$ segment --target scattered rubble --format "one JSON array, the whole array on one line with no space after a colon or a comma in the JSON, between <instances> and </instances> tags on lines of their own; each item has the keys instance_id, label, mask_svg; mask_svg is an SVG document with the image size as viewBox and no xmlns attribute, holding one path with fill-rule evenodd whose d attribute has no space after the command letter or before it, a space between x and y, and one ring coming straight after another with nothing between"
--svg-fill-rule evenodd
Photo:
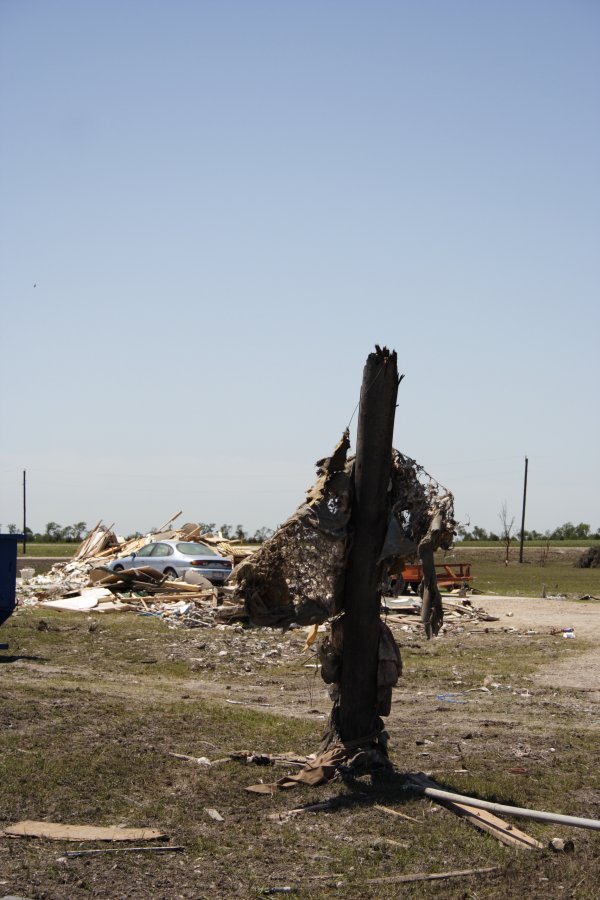
<instances>
[{"instance_id":1,"label":"scattered rubble","mask_svg":"<svg viewBox=\"0 0 600 900\"><path fill-rule=\"evenodd\" d=\"M290 521L292 528L282 528L283 536L257 550L226 540L220 535L202 533L201 526L189 522L177 530L172 527L174 517L155 533L126 540L99 522L86 537L71 560L57 563L47 574L35 575L31 569L17 583L18 605L88 613L133 612L166 620L173 627L200 628L249 625L249 608L256 614L256 605L247 601L257 570L261 587L267 582L269 565L285 559L285 566L295 568L295 581L282 577L283 591L274 607L275 595L265 608L264 618L272 624L295 626L313 618L322 623L329 609L334 609L337 595L335 559L343 560L345 551L336 550L336 529L342 522L340 534L344 534L345 520L340 512L347 477L340 469L347 450L339 445L331 458L320 462L321 478L309 496L321 496L326 482L329 492L323 509L308 502ZM223 555L232 557L236 566L231 583L217 588L197 573L194 578L172 580L151 567L142 567L114 573L106 565L116 557L130 555L150 541L161 540L199 540L212 546ZM403 632L421 632L422 599L417 596L402 598L383 597L382 608L388 627L399 626ZM451 594L443 597L444 631L469 623L496 620L461 596ZM415 507L413 530L423 529L431 498L426 489L417 486L415 465L397 455L396 472L422 502ZM313 526L317 518L326 528L327 560L318 537L311 548L315 553L301 553L311 532L303 522L305 515ZM324 594L320 571L325 567L331 572L329 588ZM305 613L289 599L302 593ZM316 624L307 642L307 648L317 636ZM335 515L331 512L334 486L339 503L333 504ZM290 622L290 610L298 613L296 623ZM317 615L305 614L307 609L320 611ZM328 628L321 626L317 629L325 634Z\"/></svg>"},{"instance_id":2,"label":"scattered rubble","mask_svg":"<svg viewBox=\"0 0 600 900\"><path fill-rule=\"evenodd\" d=\"M242 607L231 600L233 590L225 586L218 589L203 577L171 579L151 567L141 567L114 573L107 568L107 563L118 557L132 554L150 541L163 540L199 540L214 547L222 555L232 557L235 563L240 563L252 550L225 540L222 536L202 533L201 525L189 523L178 529L169 528L176 515L157 532L129 540L118 537L112 529L99 522L83 541L72 560L58 563L47 574L35 576L30 569L17 585L17 603L22 606L38 605L59 610L105 613L131 610L168 619L170 624L203 627L247 619Z\"/></svg>"},{"instance_id":3,"label":"scattered rubble","mask_svg":"<svg viewBox=\"0 0 600 900\"><path fill-rule=\"evenodd\" d=\"M463 628L467 624L472 625L482 622L494 622L499 621L498 617L490 615L481 607L475 607L469 598L461 597L461 592L457 591L453 594L445 595L442 600L444 623L440 631L445 632ZM399 599L384 597L382 601L386 624L400 626L402 630L416 632L423 629L420 621L421 614L421 601L419 597L410 597Z\"/></svg>"}]
</instances>

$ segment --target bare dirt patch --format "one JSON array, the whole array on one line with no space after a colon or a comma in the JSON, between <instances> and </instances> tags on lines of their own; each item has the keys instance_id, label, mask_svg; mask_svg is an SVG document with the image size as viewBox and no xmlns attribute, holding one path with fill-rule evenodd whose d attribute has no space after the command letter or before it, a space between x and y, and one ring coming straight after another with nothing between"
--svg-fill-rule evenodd
<instances>
[{"instance_id":1,"label":"bare dirt patch","mask_svg":"<svg viewBox=\"0 0 600 900\"><path fill-rule=\"evenodd\" d=\"M577 641L582 639L593 645L588 651L539 668L535 676L539 683L584 691L600 692L600 604L592 601L573 601L532 598L486 597L481 600L487 611L498 616L503 624L509 623L517 629L555 631L572 628L575 636L572 640Z\"/></svg>"}]
</instances>

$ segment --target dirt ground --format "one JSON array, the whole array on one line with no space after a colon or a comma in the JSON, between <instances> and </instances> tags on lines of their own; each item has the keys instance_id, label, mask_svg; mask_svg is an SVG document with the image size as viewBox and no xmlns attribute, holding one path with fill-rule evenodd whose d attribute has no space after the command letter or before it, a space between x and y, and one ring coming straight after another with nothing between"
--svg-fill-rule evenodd
<instances>
[{"instance_id":1,"label":"dirt ground","mask_svg":"<svg viewBox=\"0 0 600 900\"><path fill-rule=\"evenodd\" d=\"M525 598L494 596L472 597L472 603L498 619L497 623L490 624L489 631L501 630L508 635L513 631L523 637L531 633L564 635L563 629L573 629L575 638L562 639L572 641L575 650L577 642L585 641L587 649L539 666L531 677L541 686L557 686L575 691L589 692L588 701L600 703L600 603L578 602L537 598ZM325 686L320 679L306 675L297 685L286 685L284 697L279 685L240 683L225 686L214 681L200 682L196 679L186 684L189 690L201 693L207 691L216 696L251 703L259 698L257 705L283 715L304 715L308 713L324 718L328 715L331 704ZM394 693L396 705L387 724L392 727L398 710L398 692L413 694L405 677ZM283 656L289 647L290 635L283 640L275 643ZM394 629L399 644L407 644L407 636ZM269 639L263 645L271 647L272 638L269 630L263 633ZM298 642L291 636L292 646ZM457 633L451 629L448 637ZM307 710L307 699L311 703Z\"/></svg>"},{"instance_id":2,"label":"dirt ground","mask_svg":"<svg viewBox=\"0 0 600 900\"><path fill-rule=\"evenodd\" d=\"M598 693L596 700L600 700L600 654L598 650L600 643L600 604L583 601L575 603L564 600L516 598L512 597L486 596L481 604L489 613L499 617L501 622L508 623L518 629L541 629L545 630L574 628L575 640L584 639L594 644L593 648L573 658L567 658L542 668L533 676L541 684L552 685L559 684L565 688Z\"/></svg>"},{"instance_id":3,"label":"dirt ground","mask_svg":"<svg viewBox=\"0 0 600 900\"><path fill-rule=\"evenodd\" d=\"M387 784L337 782L269 797L247 794L246 785L278 779L286 770L231 763L205 770L193 758L219 759L243 747L255 753L309 753L317 749L332 703L318 672L314 649L304 650L305 632L235 627L171 629L162 621L127 614L95 617L21 608L2 629L2 639L11 643L2 661L3 703L0 707L0 761L4 762L0 824L26 819L168 828L172 842L186 847L182 854L128 854L63 861L64 854L80 845L0 838L0 892L41 900L127 897L134 900L252 897L290 886L299 900L396 896L490 900L534 896L595 900L600 873L600 832L560 828L536 822L513 822L545 844L554 836L574 838L577 852L569 856L508 849L433 803L404 794L403 773L426 771L447 789L515 805L600 819L600 778L596 761L600 706L600 602L474 596L471 601L496 619L458 622L429 642L418 625L391 625L402 651L404 671L385 722L395 777ZM406 885L393 882L399 874L479 868L496 865L498 873L476 879ZM334 799L336 810L284 819L290 808ZM403 812L408 820L380 812L380 804ZM219 824L206 814L213 806L224 818ZM575 638L562 637L572 627Z\"/></svg>"}]
</instances>

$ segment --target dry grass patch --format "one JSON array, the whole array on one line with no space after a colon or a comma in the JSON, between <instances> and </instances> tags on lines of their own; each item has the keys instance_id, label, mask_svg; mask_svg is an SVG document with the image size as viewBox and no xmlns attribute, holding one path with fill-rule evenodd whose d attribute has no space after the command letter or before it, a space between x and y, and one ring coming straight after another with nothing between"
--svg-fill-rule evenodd
<instances>
[{"instance_id":1,"label":"dry grass patch","mask_svg":"<svg viewBox=\"0 0 600 900\"><path fill-rule=\"evenodd\" d=\"M145 898L253 897L265 888L291 886L297 898L390 896L484 898L533 896L595 898L600 874L597 832L572 831L577 851L571 856L511 850L446 811L405 791L401 773L428 769L447 787L489 799L586 816L600 815L600 778L595 761L599 706L590 695L537 686L532 677L538 664L581 652L583 644L550 636L494 632L448 636L430 643L405 637L405 673L388 722L391 758L398 773L386 779L333 783L311 790L300 788L271 797L248 794L244 787L261 779L276 780L286 769L250 767L233 761L209 769L169 755L173 752L217 759L234 750L307 753L317 749L323 724L308 709L330 709L324 687L304 665L302 634L259 631L171 630L159 621L128 615L100 618L94 632L84 616L24 610L5 625L2 638L12 644L0 666L3 682L0 741L3 824L26 818L104 825L153 826L167 831L185 854L111 854L56 862L72 845L35 839L0 839L0 869L4 892L40 899L101 897ZM499 865L499 873L453 881L394 885L369 884L369 879ZM338 798L338 807L277 822L272 815L327 798ZM513 821L544 842L568 829ZM376 810L377 803L399 809L418 821L395 819ZM204 810L216 807L225 821L216 823ZM489 691L471 690L482 686L490 675Z\"/></svg>"}]
</instances>

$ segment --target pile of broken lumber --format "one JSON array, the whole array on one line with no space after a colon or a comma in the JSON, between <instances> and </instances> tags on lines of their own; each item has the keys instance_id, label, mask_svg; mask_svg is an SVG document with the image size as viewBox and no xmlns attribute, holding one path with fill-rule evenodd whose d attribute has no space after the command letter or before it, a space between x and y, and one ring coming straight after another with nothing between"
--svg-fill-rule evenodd
<instances>
[{"instance_id":1,"label":"pile of broken lumber","mask_svg":"<svg viewBox=\"0 0 600 900\"><path fill-rule=\"evenodd\" d=\"M226 587L218 590L206 578L193 585L181 579L170 580L160 572L149 567L131 569L113 573L106 567L110 560L131 555L148 543L163 540L200 541L215 548L221 555L232 557L235 564L248 555L252 550L224 539L221 533L215 535L204 533L201 525L188 523L177 529L171 527L181 511L167 521L159 530L144 536L127 539L117 536L112 526L107 528L100 521L87 535L71 560L55 564L49 573L36 576L18 585L18 598L20 605L42 605L58 609L102 612L134 610L167 618L174 622L194 626L244 620L245 614L240 606L229 601L231 591Z\"/></svg>"},{"instance_id":2,"label":"pile of broken lumber","mask_svg":"<svg viewBox=\"0 0 600 900\"><path fill-rule=\"evenodd\" d=\"M112 593L117 603L124 603L130 608L171 619L175 623L192 627L205 626L247 619L243 607L228 600L230 590L224 587L219 590L204 578L199 583L191 584L179 579L171 580L155 569L148 566L114 572L96 568L90 574L90 579L96 587L106 588Z\"/></svg>"},{"instance_id":3,"label":"pile of broken lumber","mask_svg":"<svg viewBox=\"0 0 600 900\"><path fill-rule=\"evenodd\" d=\"M481 622L489 622L498 621L498 618L490 615L482 608L474 607L468 598L463 598L456 594L451 599L446 595L442 599L444 614L444 629L449 630L458 625L463 626L468 623L472 625ZM396 625L402 626L403 630L418 630L422 627L420 622L421 608L421 600L419 596L396 599L386 596L382 600L386 623L391 626Z\"/></svg>"},{"instance_id":4,"label":"pile of broken lumber","mask_svg":"<svg viewBox=\"0 0 600 900\"><path fill-rule=\"evenodd\" d=\"M107 528L100 521L83 541L72 561L67 566L84 561L108 561L119 556L128 556L136 552L148 543L163 540L200 541L215 548L221 555L231 557L235 565L248 556L251 550L238 542L225 539L221 533L213 534L204 532L201 524L187 523L179 528L170 527L181 514L181 510L156 531L140 537L125 539L116 535L113 530L114 525Z\"/></svg>"}]
</instances>

